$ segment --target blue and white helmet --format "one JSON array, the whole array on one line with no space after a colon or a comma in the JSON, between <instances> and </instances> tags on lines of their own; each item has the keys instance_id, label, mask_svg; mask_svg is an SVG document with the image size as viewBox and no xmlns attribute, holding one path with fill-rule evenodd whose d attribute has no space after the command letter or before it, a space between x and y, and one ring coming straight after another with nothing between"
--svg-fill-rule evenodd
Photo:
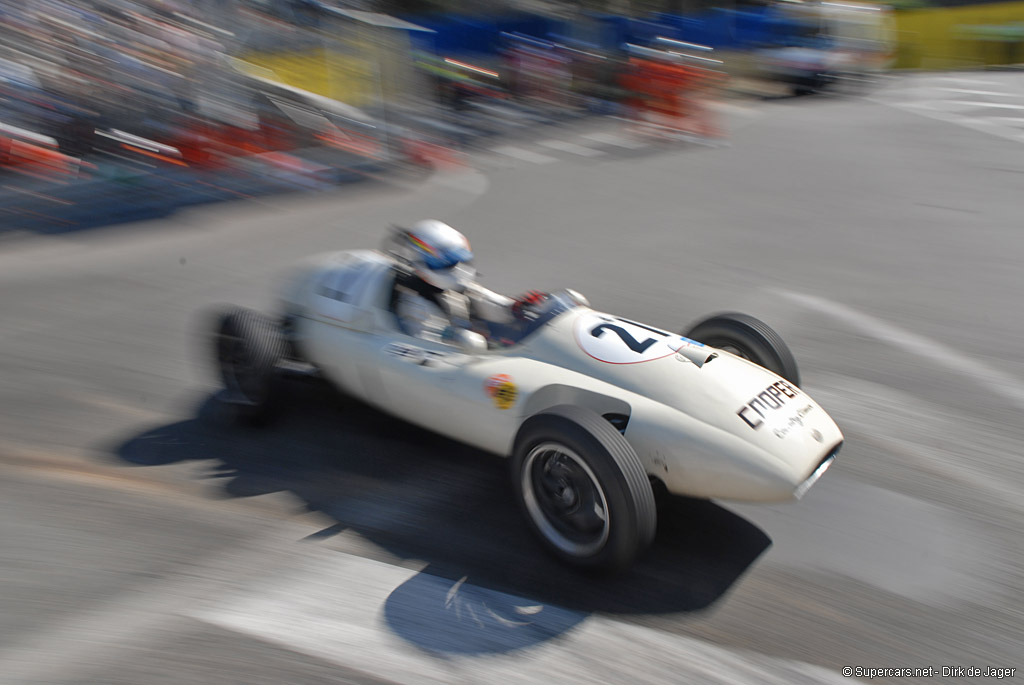
<instances>
[{"instance_id":1,"label":"blue and white helmet","mask_svg":"<svg viewBox=\"0 0 1024 685\"><path fill-rule=\"evenodd\" d=\"M475 280L476 273L472 263L473 257L468 240L459 231L440 221L431 219L418 221L409 228L396 228L387 249L392 255L412 269L413 273L429 284L441 289L461 292Z\"/></svg>"}]
</instances>

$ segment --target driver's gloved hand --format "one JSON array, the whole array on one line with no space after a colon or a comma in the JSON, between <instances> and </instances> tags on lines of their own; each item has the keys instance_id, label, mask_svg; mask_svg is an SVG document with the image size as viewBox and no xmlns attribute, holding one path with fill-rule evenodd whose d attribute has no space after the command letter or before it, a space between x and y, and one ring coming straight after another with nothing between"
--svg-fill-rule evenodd
<instances>
[{"instance_id":1,"label":"driver's gloved hand","mask_svg":"<svg viewBox=\"0 0 1024 685\"><path fill-rule=\"evenodd\" d=\"M541 303L547 298L547 293L535 290L531 290L515 298L511 307L512 314L518 319L524 319L524 309Z\"/></svg>"}]
</instances>

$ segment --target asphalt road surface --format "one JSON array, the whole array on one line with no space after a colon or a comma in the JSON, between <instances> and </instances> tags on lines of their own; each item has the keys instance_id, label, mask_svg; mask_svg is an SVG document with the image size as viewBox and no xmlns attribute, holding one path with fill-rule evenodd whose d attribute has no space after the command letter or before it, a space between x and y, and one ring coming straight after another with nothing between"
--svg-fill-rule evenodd
<instances>
[{"instance_id":1,"label":"asphalt road surface","mask_svg":"<svg viewBox=\"0 0 1024 685\"><path fill-rule=\"evenodd\" d=\"M205 208L163 221L53 237L18 237L0 245L0 683L190 683L842 682L844 669L895 668L970 668L1024 668L1024 577L1022 573L1024 372L1020 219L1021 143L947 118L919 116L891 86L868 99L810 98L731 105L732 145L717 148L636 138L612 120L525 131L428 178L394 178L324 193ZM801 365L804 386L839 422L848 440L836 464L802 501L775 507L676 500L662 512L655 545L624 578L583 577L545 558L517 514L503 461L403 424L315 385L295 387L289 416L267 430L245 431L218 422L203 312L222 301L268 308L287 265L311 252L378 245L387 224L427 217L445 219L469 234L484 283L504 292L574 287L598 308L676 330L714 310L743 310L769 322L787 339ZM1013 74L984 75L1013 87Z\"/></svg>"}]
</instances>

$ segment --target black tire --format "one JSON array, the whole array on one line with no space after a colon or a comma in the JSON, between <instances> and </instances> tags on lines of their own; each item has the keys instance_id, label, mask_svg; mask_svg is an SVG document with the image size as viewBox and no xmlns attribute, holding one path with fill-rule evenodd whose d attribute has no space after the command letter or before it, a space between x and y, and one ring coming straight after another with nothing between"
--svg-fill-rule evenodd
<instances>
[{"instance_id":1,"label":"black tire","mask_svg":"<svg viewBox=\"0 0 1024 685\"><path fill-rule=\"evenodd\" d=\"M593 412L576 406L560 405L528 418L519 429L510 463L513 486L521 508L531 528L548 551L563 562L580 568L610 573L622 571L652 542L656 529L656 506L648 475L632 447L610 422Z\"/></svg>"},{"instance_id":2,"label":"black tire","mask_svg":"<svg viewBox=\"0 0 1024 685\"><path fill-rule=\"evenodd\" d=\"M743 313L723 313L712 316L693 325L684 333L685 337L734 353L767 369L798 386L800 382L798 366L792 353L779 334L762 321Z\"/></svg>"},{"instance_id":3,"label":"black tire","mask_svg":"<svg viewBox=\"0 0 1024 685\"><path fill-rule=\"evenodd\" d=\"M286 354L287 345L275 320L259 312L243 308L233 308L220 316L215 326L214 345L215 358L225 390L220 397L231 419L236 422L251 425L264 424L274 416L279 408L280 382L277 367Z\"/></svg>"}]
</instances>

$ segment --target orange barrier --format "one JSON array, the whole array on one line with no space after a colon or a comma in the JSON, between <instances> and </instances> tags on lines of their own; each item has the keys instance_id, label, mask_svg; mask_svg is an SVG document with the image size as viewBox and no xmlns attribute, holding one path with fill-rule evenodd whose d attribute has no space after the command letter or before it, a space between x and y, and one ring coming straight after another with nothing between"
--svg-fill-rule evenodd
<instances>
[{"instance_id":1,"label":"orange barrier","mask_svg":"<svg viewBox=\"0 0 1024 685\"><path fill-rule=\"evenodd\" d=\"M649 124L666 128L672 131L712 138L723 137L723 132L717 121L717 115L708 104L723 83L724 76L714 70L663 60L631 58L626 73L621 77L620 84L629 94L625 103L636 124Z\"/></svg>"},{"instance_id":2,"label":"orange barrier","mask_svg":"<svg viewBox=\"0 0 1024 685\"><path fill-rule=\"evenodd\" d=\"M5 136L0 136L0 166L25 175L49 181L73 178L78 172L82 162L78 159L62 153L50 146L32 143Z\"/></svg>"}]
</instances>

